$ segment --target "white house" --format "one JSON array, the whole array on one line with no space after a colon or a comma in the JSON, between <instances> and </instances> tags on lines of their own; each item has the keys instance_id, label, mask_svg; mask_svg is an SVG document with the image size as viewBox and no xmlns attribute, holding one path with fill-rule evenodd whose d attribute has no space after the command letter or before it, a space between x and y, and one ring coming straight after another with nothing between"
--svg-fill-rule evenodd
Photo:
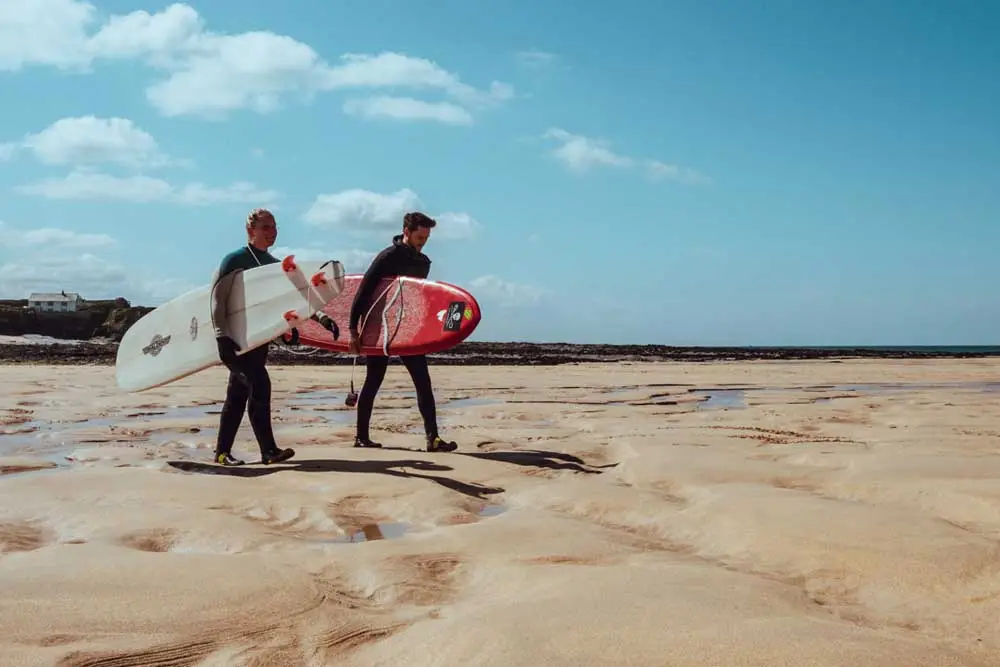
<instances>
[{"instance_id":1,"label":"white house","mask_svg":"<svg viewBox=\"0 0 1000 667\"><path fill-rule=\"evenodd\" d=\"M28 307L36 311L59 312L69 312L76 311L79 306L83 301L77 293L69 293L62 291L59 293L33 293L29 296L28 303Z\"/></svg>"}]
</instances>

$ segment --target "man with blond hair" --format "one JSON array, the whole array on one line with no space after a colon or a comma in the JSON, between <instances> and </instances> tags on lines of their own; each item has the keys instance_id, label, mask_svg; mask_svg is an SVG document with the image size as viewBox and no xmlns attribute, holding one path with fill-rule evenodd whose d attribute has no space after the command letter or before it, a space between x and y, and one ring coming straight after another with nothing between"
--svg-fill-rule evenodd
<instances>
[{"instance_id":1,"label":"man with blond hair","mask_svg":"<svg viewBox=\"0 0 1000 667\"><path fill-rule=\"evenodd\" d=\"M287 460L295 455L292 448L279 448L276 444L271 425L271 383L266 367L269 343L239 355L240 348L234 340L227 335L226 307L234 279L241 271L281 261L268 252L277 239L277 226L274 216L269 210L257 208L251 211L246 220L247 244L224 257L212 280L212 317L220 359L230 372L225 402L222 408L214 457L215 462L226 466L243 465L244 461L234 458L231 453L234 441L245 412L249 412L249 419L260 450L262 463L271 464ZM330 317L321 312L311 316L331 332L336 340L340 331ZM298 330L292 329L290 345L298 342Z\"/></svg>"}]
</instances>

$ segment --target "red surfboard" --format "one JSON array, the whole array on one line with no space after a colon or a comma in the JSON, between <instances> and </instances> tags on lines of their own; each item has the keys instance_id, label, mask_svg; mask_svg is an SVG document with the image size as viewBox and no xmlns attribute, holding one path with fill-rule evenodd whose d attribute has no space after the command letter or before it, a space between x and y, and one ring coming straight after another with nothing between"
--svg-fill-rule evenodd
<instances>
[{"instance_id":1,"label":"red surfboard","mask_svg":"<svg viewBox=\"0 0 1000 667\"><path fill-rule=\"evenodd\" d=\"M361 354L367 356L405 356L438 352L452 348L470 335L480 323L481 311L476 299L466 290L444 282L397 276L382 279L373 292L372 300L358 325L362 344ZM363 276L359 274L346 275L343 290L322 309L340 327L340 339L335 341L330 332L311 319L299 326L299 344L341 352L348 352L350 314L351 306Z\"/></svg>"}]
</instances>

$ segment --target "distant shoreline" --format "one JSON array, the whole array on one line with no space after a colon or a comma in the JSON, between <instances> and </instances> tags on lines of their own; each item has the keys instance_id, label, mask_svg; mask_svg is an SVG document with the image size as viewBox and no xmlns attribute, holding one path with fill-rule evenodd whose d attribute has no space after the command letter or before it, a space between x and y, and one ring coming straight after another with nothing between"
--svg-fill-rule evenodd
<instances>
[{"instance_id":1,"label":"distant shoreline","mask_svg":"<svg viewBox=\"0 0 1000 667\"><path fill-rule=\"evenodd\" d=\"M1000 357L1000 346L692 346L492 342L466 342L444 353L429 355L435 365L496 365L511 366L538 365L545 366L584 362L702 362L780 360L901 359L954 359ZM102 340L78 341L62 341L50 339L44 342L0 342L0 363L113 365L118 343ZM352 356L307 348L290 351L279 344L273 344L270 356L271 364L290 365L340 365L353 363Z\"/></svg>"}]
</instances>

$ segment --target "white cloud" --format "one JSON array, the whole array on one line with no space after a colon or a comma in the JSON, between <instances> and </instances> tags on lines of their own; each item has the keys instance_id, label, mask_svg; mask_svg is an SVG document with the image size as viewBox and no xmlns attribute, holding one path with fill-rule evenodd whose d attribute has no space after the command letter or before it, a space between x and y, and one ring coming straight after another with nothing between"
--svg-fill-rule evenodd
<instances>
[{"instance_id":1,"label":"white cloud","mask_svg":"<svg viewBox=\"0 0 1000 667\"><path fill-rule=\"evenodd\" d=\"M52 178L25 185L17 186L15 190L24 194L62 200L113 200L145 203L166 200L173 192L173 187L165 180L144 176L119 177L97 172L75 171L62 178Z\"/></svg>"},{"instance_id":2,"label":"white cloud","mask_svg":"<svg viewBox=\"0 0 1000 667\"><path fill-rule=\"evenodd\" d=\"M259 188L252 183L246 182L236 182L227 186L221 187L208 186L201 183L194 183L188 184L174 190L172 199L180 204L192 206L222 203L255 203L263 206L271 203L279 197L278 193L273 190Z\"/></svg>"},{"instance_id":3,"label":"white cloud","mask_svg":"<svg viewBox=\"0 0 1000 667\"><path fill-rule=\"evenodd\" d=\"M185 280L148 275L142 270L131 270L93 253L117 248L119 244L117 240L106 234L55 228L20 229L0 221L0 230L6 249L16 251L16 258L0 264L0 294L7 298L25 298L32 292L57 292L62 290L77 292L86 299L102 299L123 296L138 305L157 305L197 286Z\"/></svg>"},{"instance_id":4,"label":"white cloud","mask_svg":"<svg viewBox=\"0 0 1000 667\"><path fill-rule=\"evenodd\" d=\"M480 222L467 213L446 212L433 216L438 223L433 232L434 236L439 239L452 240L468 239L478 234L482 227ZM403 221L400 217L400 226Z\"/></svg>"},{"instance_id":5,"label":"white cloud","mask_svg":"<svg viewBox=\"0 0 1000 667\"><path fill-rule=\"evenodd\" d=\"M52 165L113 163L135 168L164 166L172 161L161 151L155 139L127 118L99 118L91 116L60 118L40 132L26 135L20 142L6 144L11 158L19 150L31 151L36 159L45 164Z\"/></svg>"},{"instance_id":6,"label":"white cloud","mask_svg":"<svg viewBox=\"0 0 1000 667\"><path fill-rule=\"evenodd\" d=\"M102 299L123 296L138 305L157 305L197 286L186 280L155 275L146 267L130 269L95 253L115 249L119 246L117 240L106 234L55 228L22 229L0 221L0 234L11 258L0 264L0 294L6 298L25 298L32 292L57 292L62 290L80 293L86 299Z\"/></svg>"},{"instance_id":7,"label":"white cloud","mask_svg":"<svg viewBox=\"0 0 1000 667\"><path fill-rule=\"evenodd\" d=\"M47 249L58 248L103 248L117 246L117 240L105 234L84 233L71 230L56 228L42 228L23 230L11 226L0 220L0 231L5 247L28 248L41 246Z\"/></svg>"},{"instance_id":8,"label":"white cloud","mask_svg":"<svg viewBox=\"0 0 1000 667\"><path fill-rule=\"evenodd\" d=\"M100 28L87 39L85 50L88 58L125 59L147 57L154 66L167 67L177 63L176 58L178 53L197 51L199 47L199 39L205 35L204 23L196 10L186 4L174 3L163 10L152 14L144 10L139 10L123 15L111 15ZM67 0L45 0L49 2L64 2Z\"/></svg>"},{"instance_id":9,"label":"white cloud","mask_svg":"<svg viewBox=\"0 0 1000 667\"><path fill-rule=\"evenodd\" d=\"M119 177L99 172L75 170L63 178L46 179L35 183L15 187L16 191L24 194L60 200L109 200L141 203L166 202L189 206L223 203L252 203L256 205L264 205L278 198L278 193L272 190L261 189L250 183L239 182L223 187L213 187L198 182L176 187L165 180L144 176Z\"/></svg>"},{"instance_id":10,"label":"white cloud","mask_svg":"<svg viewBox=\"0 0 1000 667\"><path fill-rule=\"evenodd\" d=\"M655 180L675 180L682 183L691 184L701 184L711 182L707 177L692 169L670 164L666 164L656 160L650 160L645 163L649 177Z\"/></svg>"},{"instance_id":11,"label":"white cloud","mask_svg":"<svg viewBox=\"0 0 1000 667\"><path fill-rule=\"evenodd\" d=\"M57 292L61 290L77 292L85 299L91 300L124 297L134 305L158 305L197 286L180 279L151 276L125 268L121 265L91 253L65 254L47 252L36 256L22 257L0 265L0 293L10 298L25 298L32 292Z\"/></svg>"},{"instance_id":12,"label":"white cloud","mask_svg":"<svg viewBox=\"0 0 1000 667\"><path fill-rule=\"evenodd\" d=\"M551 152L570 169L576 172L585 172L596 166L631 167L634 163L633 159L611 152L608 141L600 139L593 139L578 135L574 135L558 128L547 130L544 137L562 142L560 146Z\"/></svg>"},{"instance_id":13,"label":"white cloud","mask_svg":"<svg viewBox=\"0 0 1000 667\"><path fill-rule=\"evenodd\" d=\"M340 65L323 69L321 87L329 90L343 88L409 88L419 90L439 90L466 105L480 107L511 99L514 94L513 86L501 82L493 81L488 91L480 90L462 82L459 77L429 60L392 52L384 52L376 55L360 54L346 54L342 56Z\"/></svg>"},{"instance_id":14,"label":"white cloud","mask_svg":"<svg viewBox=\"0 0 1000 667\"><path fill-rule=\"evenodd\" d=\"M528 67L535 68L547 67L552 65L556 62L557 58L556 54L536 49L520 51L515 54L516 60L521 64Z\"/></svg>"},{"instance_id":15,"label":"white cloud","mask_svg":"<svg viewBox=\"0 0 1000 667\"><path fill-rule=\"evenodd\" d=\"M79 293L85 298L112 298L120 295L121 288L127 283L128 273L121 267L112 264L90 253L84 253L79 255L44 255L7 262L0 267L0 288L6 294L22 298L31 292L70 291Z\"/></svg>"},{"instance_id":16,"label":"white cloud","mask_svg":"<svg viewBox=\"0 0 1000 667\"><path fill-rule=\"evenodd\" d=\"M371 119L376 118L384 118L396 120L428 120L457 125L472 125L473 116L464 108L453 103L443 102L433 103L406 97L377 96L363 99L352 99L345 102L343 106L344 112L350 115Z\"/></svg>"},{"instance_id":17,"label":"white cloud","mask_svg":"<svg viewBox=\"0 0 1000 667\"><path fill-rule=\"evenodd\" d=\"M643 168L648 177L655 180L674 180L687 184L700 184L710 182L707 177L690 168L664 163L658 160L641 160L614 152L607 140L572 134L560 128L551 128L542 137L556 141L561 144L551 151L552 155L574 173L585 173L597 167L607 167L628 169L638 167Z\"/></svg>"},{"instance_id":18,"label":"white cloud","mask_svg":"<svg viewBox=\"0 0 1000 667\"><path fill-rule=\"evenodd\" d=\"M416 210L422 205L418 195L407 187L390 194L382 194L360 189L349 189L336 193L319 195L304 215L304 219L315 226L326 228L352 228L360 232L397 230L401 227L402 217L405 212Z\"/></svg>"},{"instance_id":19,"label":"white cloud","mask_svg":"<svg viewBox=\"0 0 1000 667\"><path fill-rule=\"evenodd\" d=\"M87 51L86 27L94 21L96 9L89 3L72 0L3 0L0 4L0 71L18 71L29 65L43 65L66 69L84 69L91 63Z\"/></svg>"},{"instance_id":20,"label":"white cloud","mask_svg":"<svg viewBox=\"0 0 1000 667\"><path fill-rule=\"evenodd\" d=\"M231 110L248 109L264 115L279 109L282 96L299 91L305 96L321 89L322 61L310 47L291 38L264 32L254 32L231 36L203 33L191 38L191 47L182 47L158 68L168 70L169 76L147 88L147 99L165 116L199 116L210 119L221 119Z\"/></svg>"},{"instance_id":21,"label":"white cloud","mask_svg":"<svg viewBox=\"0 0 1000 667\"><path fill-rule=\"evenodd\" d=\"M416 193L410 189L404 188L392 193L383 194L361 189L349 189L336 193L319 195L304 215L304 219L314 226L327 229L336 229L358 234L375 234L398 233L402 227L403 214L412 211L423 211L437 220L438 224L432 233L439 238L454 240L469 238L477 233L483 225L467 213L445 212L438 214L429 213Z\"/></svg>"},{"instance_id":22,"label":"white cloud","mask_svg":"<svg viewBox=\"0 0 1000 667\"><path fill-rule=\"evenodd\" d=\"M500 306L519 306L532 305L549 295L549 290L529 285L515 283L504 280L494 275L484 275L473 279L469 284L477 297L496 301Z\"/></svg>"},{"instance_id":23,"label":"white cloud","mask_svg":"<svg viewBox=\"0 0 1000 667\"><path fill-rule=\"evenodd\" d=\"M319 92L355 88L436 90L467 106L481 108L510 99L514 91L509 85L494 81L487 90L479 90L461 81L458 76L428 60L398 53L344 54L337 65L330 65L309 46L288 36L260 30L228 35L208 30L195 8L178 2L157 13L140 11L112 16L97 28L94 6L80 0L5 0L0 9L0 68L15 72L29 65L45 65L86 72L99 60L139 59L165 76L147 87L147 99L165 116L194 115L218 120L237 108L267 113L279 108L284 97L295 96L304 101Z\"/></svg>"}]
</instances>

